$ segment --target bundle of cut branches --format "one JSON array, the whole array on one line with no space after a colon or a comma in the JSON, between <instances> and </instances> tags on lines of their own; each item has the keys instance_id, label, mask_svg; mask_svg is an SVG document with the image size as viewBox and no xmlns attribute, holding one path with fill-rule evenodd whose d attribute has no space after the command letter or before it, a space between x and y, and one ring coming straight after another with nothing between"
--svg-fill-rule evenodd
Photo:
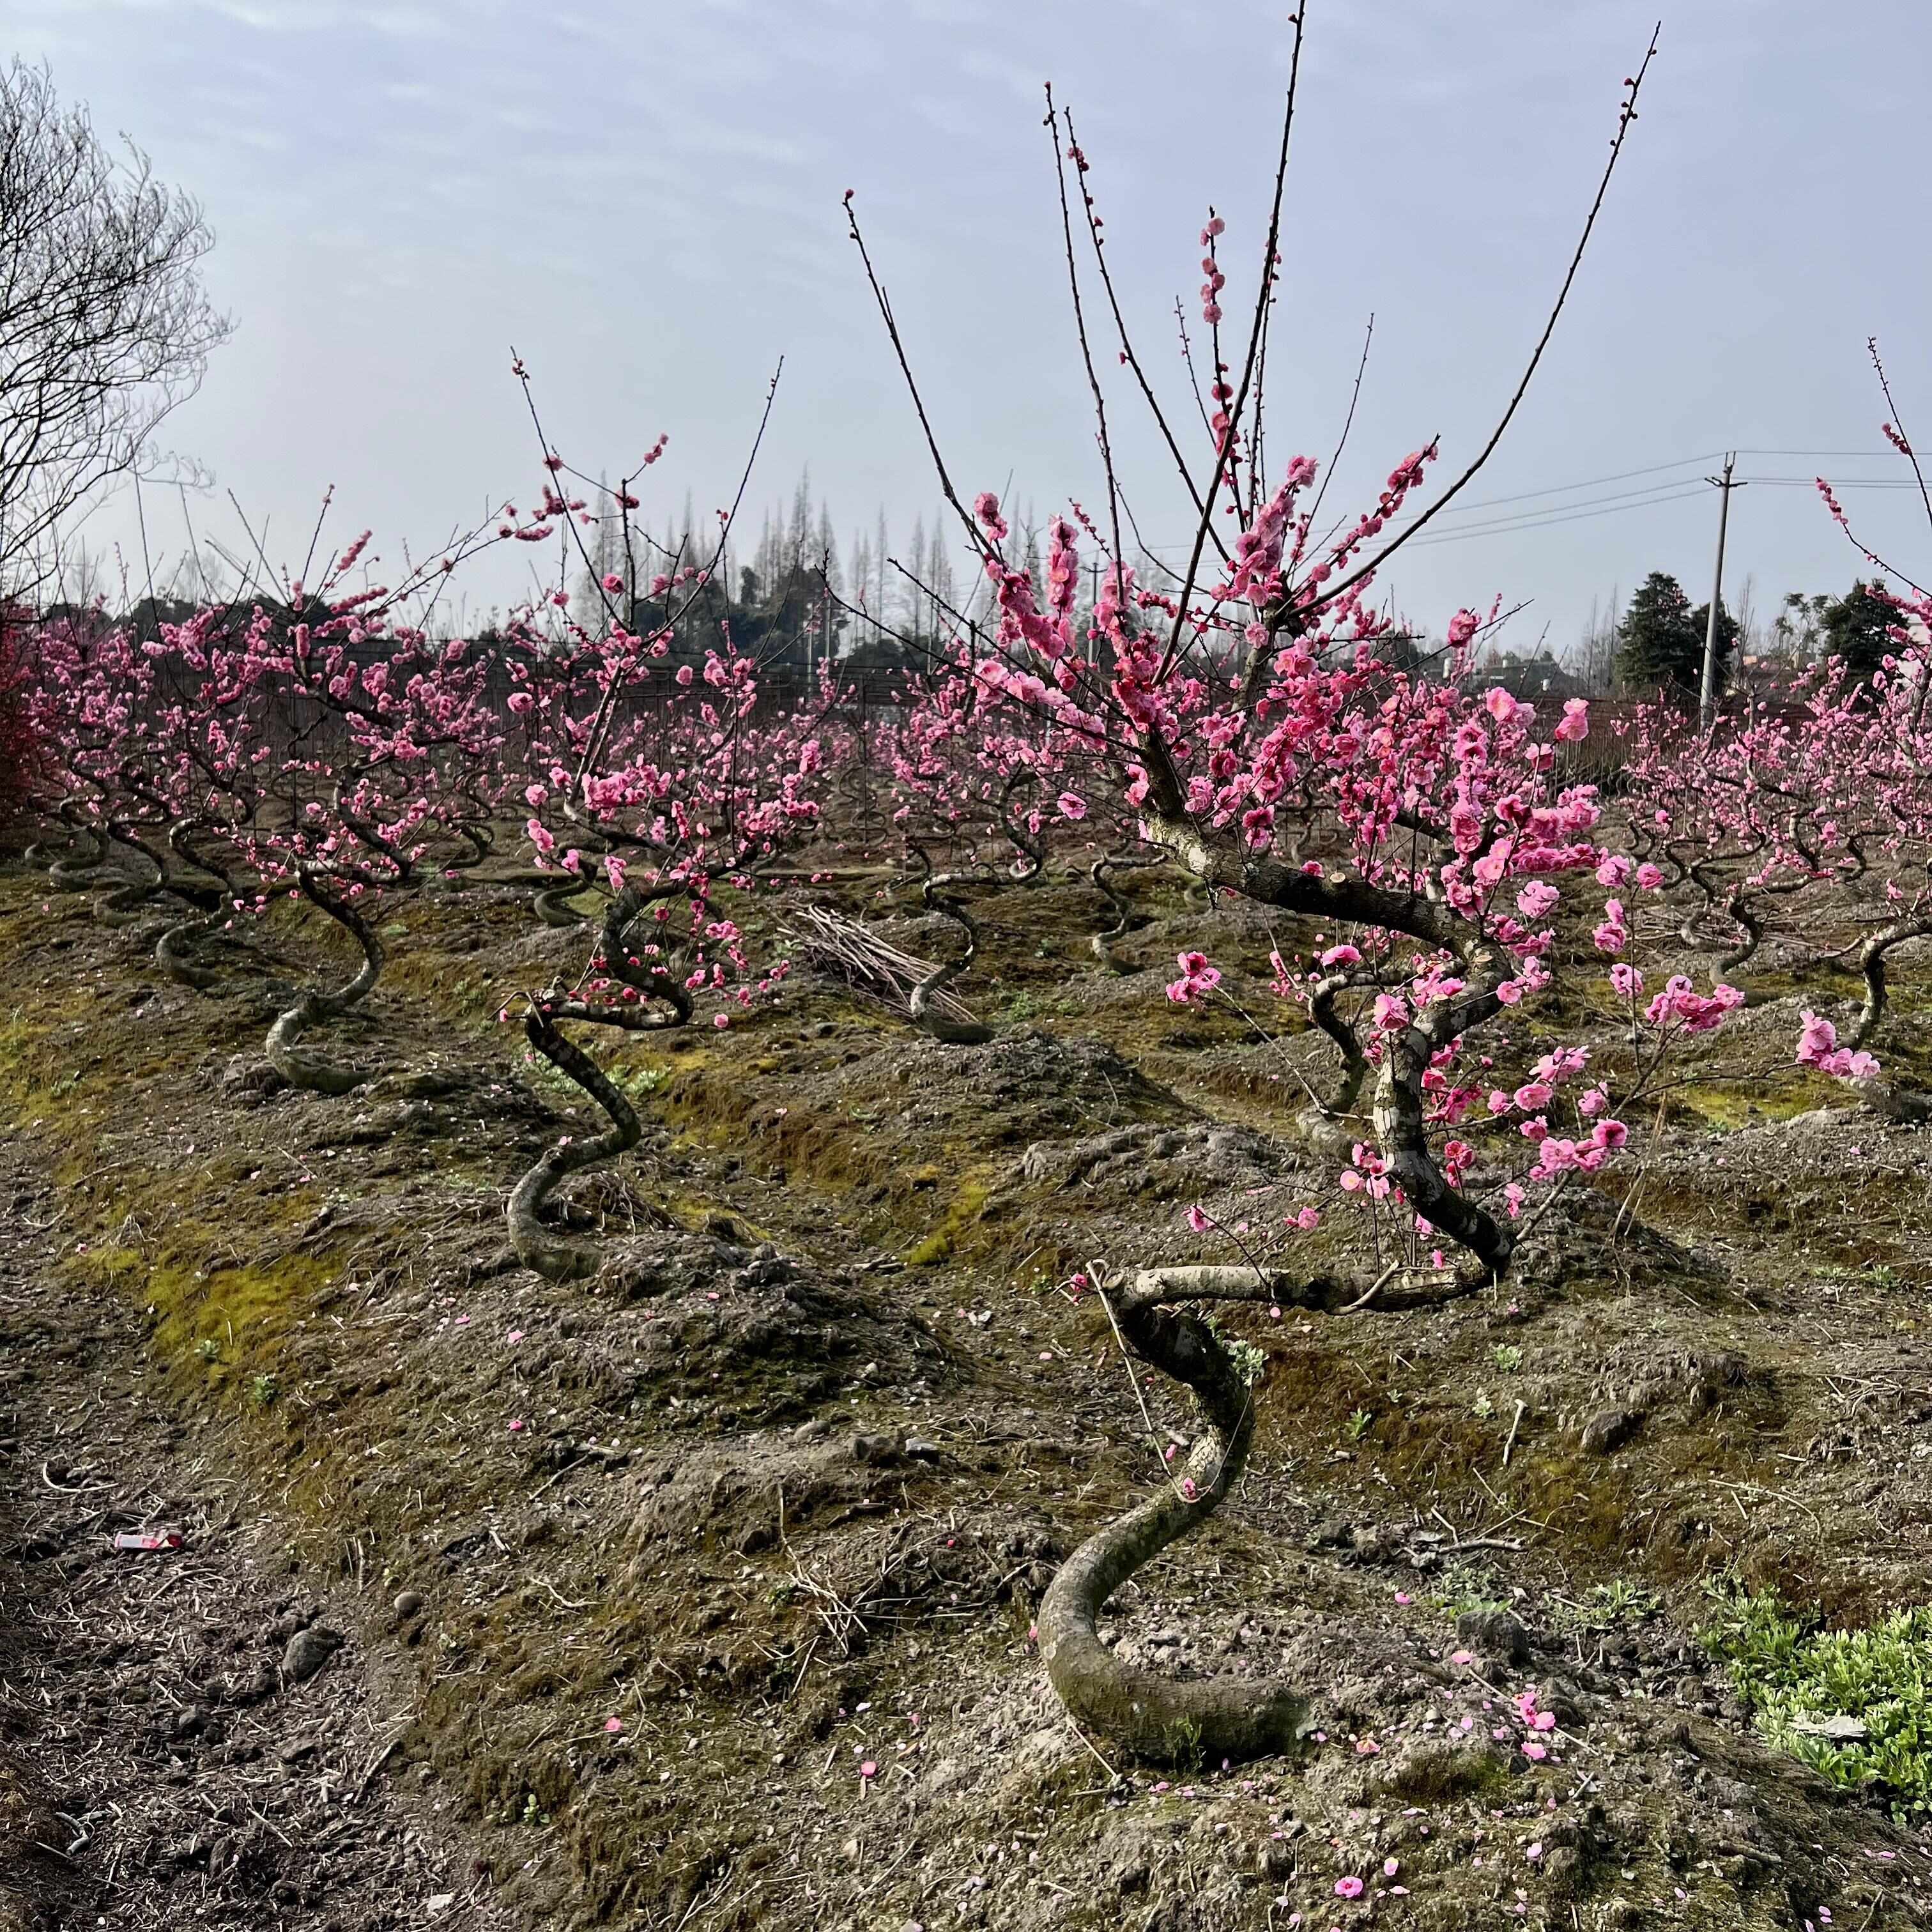
<instances>
[{"instance_id":1,"label":"bundle of cut branches","mask_svg":"<svg viewBox=\"0 0 1932 1932\"><path fill-rule=\"evenodd\" d=\"M816 968L837 975L855 991L875 998L902 1016L910 1017L912 990L932 977L937 967L897 947L874 928L826 908L808 907L800 910L788 933L805 958ZM951 1021L970 1024L973 1016L964 1004L942 988L932 994L931 1007Z\"/></svg>"}]
</instances>

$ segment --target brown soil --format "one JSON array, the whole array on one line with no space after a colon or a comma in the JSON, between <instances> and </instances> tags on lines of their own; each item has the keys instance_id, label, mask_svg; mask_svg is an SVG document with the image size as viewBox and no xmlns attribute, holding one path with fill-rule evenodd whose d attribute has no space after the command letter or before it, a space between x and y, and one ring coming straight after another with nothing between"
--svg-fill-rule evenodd
<instances>
[{"instance_id":1,"label":"brown soil","mask_svg":"<svg viewBox=\"0 0 1932 1932\"><path fill-rule=\"evenodd\" d=\"M370 1606L356 1590L291 1562L274 1507L216 1432L187 1426L146 1348L140 1312L125 1297L56 1268L65 1216L22 1146L0 1144L0 1463L8 1478L0 1526L0 1924L12 1932L62 1927L296 1927L344 1931L498 1926L479 1841L434 1786L391 1774L395 1752L412 1721L412 1688L391 1655L364 1638ZM124 1551L115 1538L176 1534L179 1546Z\"/></svg>"},{"instance_id":2,"label":"brown soil","mask_svg":"<svg viewBox=\"0 0 1932 1932\"><path fill-rule=\"evenodd\" d=\"M1006 892L982 904L984 959L960 989L1000 1031L988 1047L941 1048L839 986L798 975L782 1004L730 1029L595 1045L647 1117L644 1144L574 1193L574 1219L608 1252L593 1280L556 1287L517 1267L502 1232L506 1188L578 1106L526 1060L496 1009L584 944L536 927L518 895L476 889L398 908L391 968L341 1046L380 1076L341 1100L277 1090L260 1046L284 989L338 944L297 907L278 909L226 990L195 995L163 982L138 944L18 871L0 878L0 1120L16 1135L5 1234L13 1471L5 1780L15 1893L48 1924L440 1924L486 1908L502 1926L1202 1928L1346 1925L1780 1928L1918 1924L1926 1852L1886 1810L1768 1752L1694 1638L1705 1577L1728 1568L1846 1620L1926 1598L1932 1541L1931 1399L1919 1344L1929 1182L1922 1140L1787 1064L1798 996L1768 973L1742 1024L1712 1045L1636 1163L1566 1199L1536 1231L1505 1292L1407 1312L1225 1318L1267 1356L1256 1458L1228 1508L1120 1592L1106 1634L1166 1668L1294 1677L1316 1699L1322 1736L1305 1760L1163 1772L1123 1764L1072 1730L1042 1682L1028 1627L1057 1556L1155 1480L1160 1466L1102 1312L1057 1286L1071 1267L1239 1258L1226 1238L1188 1232L1190 1203L1259 1234L1318 1190L1319 1164L1286 1130L1322 1042L1264 1042L1236 1012L1171 1009L1160 991L1174 951L1203 937L1248 1012L1267 1015L1265 919L1183 909L1171 884L1130 883L1151 917L1116 976L1086 952L1097 899L1076 884ZM346 1642L299 1688L257 1678L314 1606ZM1567 1011L1527 1016L1498 1058L1526 1060L1558 1025L1614 1036L1589 982ZM1340 1214L1292 1251L1300 1265L1346 1276L1372 1264ZM104 1510L181 1522L181 1552L113 1554ZM1561 1719L1546 1760L1526 1760L1498 1716L1526 1689ZM1904 1068L1931 1058L1909 984L1886 1045ZM1647 1594L1606 1618L1588 1593L1613 1580ZM1170 1390L1147 1388L1157 1433L1185 1432ZM945 933L903 921L899 943L938 950Z\"/></svg>"}]
</instances>

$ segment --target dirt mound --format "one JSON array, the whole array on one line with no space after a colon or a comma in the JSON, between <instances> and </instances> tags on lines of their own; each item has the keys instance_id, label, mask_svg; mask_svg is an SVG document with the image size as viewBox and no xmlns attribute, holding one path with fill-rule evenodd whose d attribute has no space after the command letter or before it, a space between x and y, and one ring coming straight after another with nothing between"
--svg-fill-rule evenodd
<instances>
[{"instance_id":1,"label":"dirt mound","mask_svg":"<svg viewBox=\"0 0 1932 1932\"><path fill-rule=\"evenodd\" d=\"M660 1574L668 1558L782 1550L793 1562L794 1587L841 1610L841 1646L848 1652L867 1632L942 1612L954 1620L985 1612L1016 1592L1032 1598L1044 1589L1063 1546L1041 1519L1006 1510L938 1510L922 1506L946 1489L937 1472L945 1459L936 1444L902 1431L830 1430L822 1420L790 1434L759 1433L656 1460L641 1474L642 1498L630 1528L636 1576Z\"/></svg>"},{"instance_id":2,"label":"dirt mound","mask_svg":"<svg viewBox=\"0 0 1932 1932\"><path fill-rule=\"evenodd\" d=\"M1096 1039L1060 1037L1030 1027L1020 1027L982 1046L951 1047L922 1040L898 1042L840 1072L838 1088L896 1091L902 1125L915 1132L948 1129L970 1112L994 1128L989 1137L1003 1145L1130 1119L1180 1118L1184 1111L1174 1095L1148 1078L1114 1049Z\"/></svg>"},{"instance_id":3,"label":"dirt mound","mask_svg":"<svg viewBox=\"0 0 1932 1932\"><path fill-rule=\"evenodd\" d=\"M1296 1153L1244 1129L1204 1123L1178 1128L1139 1124L1069 1142L1042 1141L1028 1148L1018 1164L1021 1180L1064 1187L1087 1184L1147 1200L1198 1199L1208 1193L1268 1185L1286 1174L1300 1172L1302 1163Z\"/></svg>"},{"instance_id":4,"label":"dirt mound","mask_svg":"<svg viewBox=\"0 0 1932 1932\"><path fill-rule=\"evenodd\" d=\"M797 1416L825 1398L854 1386L875 1389L930 1384L944 1367L940 1345L908 1317L890 1316L845 1278L818 1270L764 1245L749 1250L715 1237L680 1234L622 1244L591 1280L591 1294L637 1313L628 1336L634 1365L653 1406L701 1408L720 1423L741 1417L763 1425Z\"/></svg>"},{"instance_id":5,"label":"dirt mound","mask_svg":"<svg viewBox=\"0 0 1932 1932\"><path fill-rule=\"evenodd\" d=\"M1569 1298L1612 1287L1620 1292L1691 1294L1706 1298L1723 1292L1723 1270L1714 1260L1636 1218L1628 1186L1615 1194L1574 1185L1564 1191L1523 1235L1514 1256L1509 1280L1512 1298L1520 1302L1552 1294Z\"/></svg>"}]
</instances>

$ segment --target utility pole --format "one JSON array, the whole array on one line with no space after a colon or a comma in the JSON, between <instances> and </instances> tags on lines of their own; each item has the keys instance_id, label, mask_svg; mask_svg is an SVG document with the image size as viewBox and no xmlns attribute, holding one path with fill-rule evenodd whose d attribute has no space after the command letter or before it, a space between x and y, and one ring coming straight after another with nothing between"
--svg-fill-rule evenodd
<instances>
[{"instance_id":1,"label":"utility pole","mask_svg":"<svg viewBox=\"0 0 1932 1932\"><path fill-rule=\"evenodd\" d=\"M1700 729L1708 734L1714 714L1717 643L1721 607L1721 593L1730 495L1735 488L1748 486L1732 481L1736 452L1727 454L1721 477L1707 477L1706 480L1720 491L1720 508L1714 586L1708 612L1700 692Z\"/></svg>"}]
</instances>

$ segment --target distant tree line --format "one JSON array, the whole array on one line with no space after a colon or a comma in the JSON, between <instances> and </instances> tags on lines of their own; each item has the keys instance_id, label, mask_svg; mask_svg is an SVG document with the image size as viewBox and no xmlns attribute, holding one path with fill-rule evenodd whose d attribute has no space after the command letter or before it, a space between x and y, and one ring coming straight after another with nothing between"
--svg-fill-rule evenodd
<instances>
[{"instance_id":1,"label":"distant tree line","mask_svg":"<svg viewBox=\"0 0 1932 1932\"><path fill-rule=\"evenodd\" d=\"M1789 592L1766 633L1720 602L1714 644L1714 678L1720 694L1732 686L1742 673L1789 670L1833 656L1843 658L1855 676L1868 679L1897 646L1890 631L1900 622L1898 609L1876 584L1858 579L1841 596ZM1709 613L1708 603L1694 606L1676 578L1663 572L1652 572L1611 626L1593 620L1583 641L1582 680L1600 688L1612 677L1616 687L1634 694L1695 695L1701 688Z\"/></svg>"}]
</instances>

